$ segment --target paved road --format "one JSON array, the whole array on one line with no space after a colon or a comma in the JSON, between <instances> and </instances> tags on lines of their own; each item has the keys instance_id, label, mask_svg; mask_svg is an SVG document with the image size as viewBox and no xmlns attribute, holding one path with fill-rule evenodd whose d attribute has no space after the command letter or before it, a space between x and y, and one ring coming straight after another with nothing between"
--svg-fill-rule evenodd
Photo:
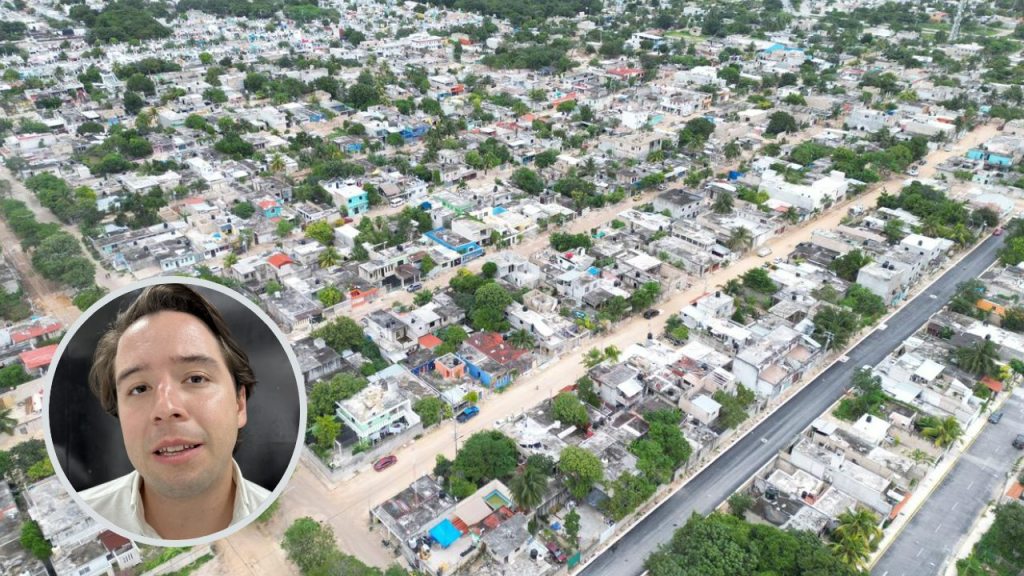
<instances>
[{"instance_id":1,"label":"paved road","mask_svg":"<svg viewBox=\"0 0 1024 576\"><path fill-rule=\"evenodd\" d=\"M956 463L952 470L913 518L872 570L873 576L935 576L944 572L945 564L957 550L959 542L969 531L974 521L990 501L996 499L1013 464L1022 454L1012 446L1013 437L1024 428L1024 394L1018 389L1003 407L1004 417L999 424L987 424L978 438Z\"/></svg>"},{"instance_id":2,"label":"paved road","mask_svg":"<svg viewBox=\"0 0 1024 576\"><path fill-rule=\"evenodd\" d=\"M674 528L684 523L693 512L708 514L729 496L843 394L854 372L863 365L875 365L920 327L951 298L958 283L977 277L996 259L996 252L1002 244L1002 237L989 237L973 252L887 322L888 329L876 331L847 353L849 361L832 365L787 403L661 505L623 537L616 546L616 552L606 551L582 571L587 576L623 576L639 574L643 571L643 562L659 546L670 539Z\"/></svg>"}]
</instances>

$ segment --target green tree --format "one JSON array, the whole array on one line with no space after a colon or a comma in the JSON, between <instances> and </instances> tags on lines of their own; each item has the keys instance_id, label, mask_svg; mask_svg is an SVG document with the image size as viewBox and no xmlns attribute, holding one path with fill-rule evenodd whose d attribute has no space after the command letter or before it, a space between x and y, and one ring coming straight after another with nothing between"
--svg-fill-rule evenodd
<instances>
[{"instance_id":1,"label":"green tree","mask_svg":"<svg viewBox=\"0 0 1024 576\"><path fill-rule=\"evenodd\" d=\"M545 184L542 178L535 172L528 168L523 167L517 169L511 176L510 181L513 185L527 193L533 195L540 195L544 190Z\"/></svg>"},{"instance_id":2,"label":"green tree","mask_svg":"<svg viewBox=\"0 0 1024 576\"><path fill-rule=\"evenodd\" d=\"M921 432L923 436L932 440L936 446L942 447L946 447L950 445L962 436L963 432L959 423L955 417L951 416L947 416L933 425L923 428Z\"/></svg>"},{"instance_id":3,"label":"green tree","mask_svg":"<svg viewBox=\"0 0 1024 576\"><path fill-rule=\"evenodd\" d=\"M559 460L559 468L565 477L566 485L571 495L578 501L583 501L595 484L603 480L603 468L600 460L592 453L584 449L574 446L568 446L562 450Z\"/></svg>"},{"instance_id":4,"label":"green tree","mask_svg":"<svg viewBox=\"0 0 1024 576\"><path fill-rule=\"evenodd\" d=\"M570 392L563 392L554 397L552 404L553 417L567 425L571 425L580 428L586 427L590 422L590 418L587 410L580 400L577 395Z\"/></svg>"},{"instance_id":5,"label":"green tree","mask_svg":"<svg viewBox=\"0 0 1024 576\"><path fill-rule=\"evenodd\" d=\"M753 244L753 236L748 228L740 226L730 230L730 235L726 242L727 247L734 251L743 252L750 249Z\"/></svg>"},{"instance_id":6,"label":"green tree","mask_svg":"<svg viewBox=\"0 0 1024 576\"><path fill-rule=\"evenodd\" d=\"M420 261L420 271L423 276L427 276L437 265L435 261L427 253Z\"/></svg>"},{"instance_id":7,"label":"green tree","mask_svg":"<svg viewBox=\"0 0 1024 576\"><path fill-rule=\"evenodd\" d=\"M316 447L321 453L325 453L333 449L337 438L341 431L341 423L337 421L334 415L323 415L316 418L314 425L316 442Z\"/></svg>"},{"instance_id":8,"label":"green tree","mask_svg":"<svg viewBox=\"0 0 1024 576\"><path fill-rule=\"evenodd\" d=\"M587 369L592 368L602 363L606 359L603 351L597 348L591 348L583 357L582 362Z\"/></svg>"},{"instance_id":9,"label":"green tree","mask_svg":"<svg viewBox=\"0 0 1024 576\"><path fill-rule=\"evenodd\" d=\"M439 398L432 396L428 396L418 399L413 406L413 410L420 418L424 428L428 428L442 421L452 417L452 410L450 405Z\"/></svg>"},{"instance_id":10,"label":"green tree","mask_svg":"<svg viewBox=\"0 0 1024 576\"><path fill-rule=\"evenodd\" d=\"M826 305L821 307L812 320L815 329L813 335L816 340L824 345L828 345L828 349L843 349L847 344L860 325L859 317L853 312L834 306Z\"/></svg>"},{"instance_id":11,"label":"green tree","mask_svg":"<svg viewBox=\"0 0 1024 576\"><path fill-rule=\"evenodd\" d=\"M887 221L883 228L883 233L890 244L896 244L906 236L904 229L904 222L898 218L894 218Z\"/></svg>"},{"instance_id":12,"label":"green tree","mask_svg":"<svg viewBox=\"0 0 1024 576\"><path fill-rule=\"evenodd\" d=\"M275 235L280 239L287 237L295 229L295 225L291 221L282 219L277 224L275 230Z\"/></svg>"},{"instance_id":13,"label":"green tree","mask_svg":"<svg viewBox=\"0 0 1024 576\"><path fill-rule=\"evenodd\" d=\"M509 484L509 489L516 505L521 510L526 511L532 509L541 503L547 488L547 475L541 470L535 467L526 466L522 471L513 477Z\"/></svg>"},{"instance_id":14,"label":"green tree","mask_svg":"<svg viewBox=\"0 0 1024 576\"><path fill-rule=\"evenodd\" d=\"M24 369L21 364L11 364L0 369L0 389L10 389L33 379Z\"/></svg>"},{"instance_id":15,"label":"green tree","mask_svg":"<svg viewBox=\"0 0 1024 576\"><path fill-rule=\"evenodd\" d=\"M784 111L775 111L769 118L769 122L764 132L769 135L776 135L785 132L794 133L798 131L798 127L795 119L791 115Z\"/></svg>"},{"instance_id":16,"label":"green tree","mask_svg":"<svg viewBox=\"0 0 1024 576\"><path fill-rule=\"evenodd\" d=\"M958 366L963 370L977 376L996 375L997 371L996 361L998 354L996 346L991 340L985 339L977 342L972 345L958 348L955 353Z\"/></svg>"},{"instance_id":17,"label":"green tree","mask_svg":"<svg viewBox=\"0 0 1024 576\"><path fill-rule=\"evenodd\" d=\"M461 477L477 486L494 479L506 479L512 474L516 467L518 456L515 442L497 430L490 430L476 433L466 440L465 444L461 447L453 464L453 473L461 474Z\"/></svg>"},{"instance_id":18,"label":"green tree","mask_svg":"<svg viewBox=\"0 0 1024 576\"><path fill-rule=\"evenodd\" d=\"M322 416L335 414L337 402L350 398L367 386L367 380L363 377L347 373L338 373L329 380L315 382L311 388L308 402L309 418L314 421Z\"/></svg>"},{"instance_id":19,"label":"green tree","mask_svg":"<svg viewBox=\"0 0 1024 576\"><path fill-rule=\"evenodd\" d=\"M528 331L523 329L519 329L511 333L508 340L511 345L517 348L529 350L534 348L536 345L533 334Z\"/></svg>"},{"instance_id":20,"label":"green tree","mask_svg":"<svg viewBox=\"0 0 1024 576\"><path fill-rule=\"evenodd\" d=\"M745 517L745 513L755 504L754 500L747 492L738 492L730 496L728 500L729 510L731 514L741 519Z\"/></svg>"},{"instance_id":21,"label":"green tree","mask_svg":"<svg viewBox=\"0 0 1024 576\"><path fill-rule=\"evenodd\" d=\"M749 270L742 275L742 282L745 287L761 293L770 295L777 292L779 288L771 279L765 268L757 267Z\"/></svg>"},{"instance_id":22,"label":"green tree","mask_svg":"<svg viewBox=\"0 0 1024 576\"><path fill-rule=\"evenodd\" d=\"M341 262L341 257L337 250L332 246L329 246L318 255L318 264L321 269L327 269L337 265Z\"/></svg>"},{"instance_id":23,"label":"green tree","mask_svg":"<svg viewBox=\"0 0 1024 576\"><path fill-rule=\"evenodd\" d=\"M327 345L340 353L346 350L360 350L367 341L363 330L357 322L350 318L343 316L324 326L312 332L313 338L323 338Z\"/></svg>"},{"instance_id":24,"label":"green tree","mask_svg":"<svg viewBox=\"0 0 1024 576\"><path fill-rule=\"evenodd\" d=\"M336 286L326 286L317 292L317 297L324 307L330 307L344 300L344 295Z\"/></svg>"},{"instance_id":25,"label":"green tree","mask_svg":"<svg viewBox=\"0 0 1024 576\"><path fill-rule=\"evenodd\" d=\"M565 527L566 533L573 546L578 549L579 545L580 516L576 510L572 509L565 515Z\"/></svg>"},{"instance_id":26,"label":"green tree","mask_svg":"<svg viewBox=\"0 0 1024 576\"><path fill-rule=\"evenodd\" d=\"M334 228L327 222L323 220L319 220L306 226L304 233L306 237L314 240L325 246L332 246L334 242Z\"/></svg>"},{"instance_id":27,"label":"green tree","mask_svg":"<svg viewBox=\"0 0 1024 576\"><path fill-rule=\"evenodd\" d=\"M505 310L513 301L511 294L503 287L495 283L488 283L476 289L473 308L470 314L473 327L478 330L502 332L508 330L509 324L505 316Z\"/></svg>"},{"instance_id":28,"label":"green tree","mask_svg":"<svg viewBox=\"0 0 1024 576\"><path fill-rule=\"evenodd\" d=\"M317 522L308 516L296 520L285 532L282 544L287 556L299 569L303 575L311 575L327 574L331 566L337 562L340 554L336 547L333 530L330 526Z\"/></svg>"},{"instance_id":29,"label":"green tree","mask_svg":"<svg viewBox=\"0 0 1024 576\"><path fill-rule=\"evenodd\" d=\"M850 282L855 282L860 269L871 262L871 258L858 249L854 249L842 256L835 258L829 267L841 278Z\"/></svg>"},{"instance_id":30,"label":"green tree","mask_svg":"<svg viewBox=\"0 0 1024 576\"><path fill-rule=\"evenodd\" d=\"M12 415L12 408L2 408L0 411L0 434L13 435L19 421Z\"/></svg>"},{"instance_id":31,"label":"green tree","mask_svg":"<svg viewBox=\"0 0 1024 576\"><path fill-rule=\"evenodd\" d=\"M49 541L44 537L38 524L33 520L24 521L21 527L20 538L20 542L23 548L41 560L45 560L49 559L52 553L52 547Z\"/></svg>"}]
</instances>

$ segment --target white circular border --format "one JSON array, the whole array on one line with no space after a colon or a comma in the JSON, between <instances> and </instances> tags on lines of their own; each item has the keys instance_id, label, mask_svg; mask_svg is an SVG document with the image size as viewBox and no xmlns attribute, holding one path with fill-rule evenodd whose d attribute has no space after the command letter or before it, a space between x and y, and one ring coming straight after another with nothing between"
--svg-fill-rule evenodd
<instances>
[{"instance_id":1,"label":"white circular border","mask_svg":"<svg viewBox=\"0 0 1024 576\"><path fill-rule=\"evenodd\" d=\"M47 371L44 386L43 416L44 436L47 451L56 475L75 503L103 527L138 543L163 547L180 547L207 544L230 536L248 526L274 502L279 498L293 475L299 459L304 441L307 417L307 407L304 380L295 352L279 327L263 310L240 293L225 286L206 280L183 276L158 276L133 283L109 293L96 302L78 318L62 339ZM225 295L244 305L268 326L284 350L293 370L298 391L300 416L295 448L284 474L268 498L250 515L220 531L202 537L180 540L156 539L132 533L114 524L87 505L69 481L58 461L50 429L50 401L54 372L69 342L92 314L115 299L127 293L150 286L174 283L187 284L210 289Z\"/></svg>"}]
</instances>

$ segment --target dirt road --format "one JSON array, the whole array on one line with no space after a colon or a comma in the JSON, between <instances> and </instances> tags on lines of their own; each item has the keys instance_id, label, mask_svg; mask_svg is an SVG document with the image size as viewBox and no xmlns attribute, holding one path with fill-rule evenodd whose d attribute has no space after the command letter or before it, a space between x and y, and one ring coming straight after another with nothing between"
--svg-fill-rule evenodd
<instances>
[{"instance_id":1,"label":"dirt road","mask_svg":"<svg viewBox=\"0 0 1024 576\"><path fill-rule=\"evenodd\" d=\"M462 439L476 432L494 427L495 422L522 413L584 374L580 359L587 348L613 345L623 349L646 338L648 332L661 333L667 316L677 311L704 292L704 282L672 296L658 306L666 312L653 320L634 319L623 323L613 332L589 342L581 349L518 381L503 393L492 395L482 401L480 416L464 424L449 422L394 452L398 459L397 464L383 472L368 471L333 486L325 486L300 464L283 499L280 514L287 521L280 524L286 527L292 519L308 515L333 525L340 549L367 563L382 567L395 560L392 554L380 545L381 535L370 531L369 510L408 486L415 479L431 471L436 454L454 457L456 437ZM797 244L809 240L815 229L829 229L838 226L852 203L872 206L883 191L896 192L907 178L901 175L889 179L857 197L838 204L815 220L790 228L782 235L766 243L776 255L788 254ZM995 126L987 125L976 129L949 151L939 150L930 154L920 177L927 178L933 176L936 166L950 156L958 154L996 134ZM708 276L708 287L719 286L766 262L765 258L750 255ZM264 547L276 546L284 530L267 536ZM578 221L572 230L581 230L591 226L590 222ZM250 574L252 570L234 571L223 570L221 574ZM619 206L609 213L601 212L606 219L623 207ZM257 535L246 534L246 540Z\"/></svg>"}]
</instances>

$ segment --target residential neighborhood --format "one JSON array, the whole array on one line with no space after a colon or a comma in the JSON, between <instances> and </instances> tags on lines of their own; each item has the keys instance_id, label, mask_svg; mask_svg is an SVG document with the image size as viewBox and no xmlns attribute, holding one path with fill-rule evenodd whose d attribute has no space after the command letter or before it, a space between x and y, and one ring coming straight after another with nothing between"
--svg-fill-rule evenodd
<instances>
[{"instance_id":1,"label":"residential neighborhood","mask_svg":"<svg viewBox=\"0 0 1024 576\"><path fill-rule=\"evenodd\" d=\"M753 4L689 2L422 0L278 1L18 0L0 5L0 423L0 572L15 574L531 574L1013 574L1024 565L1011 543L1024 516L1022 463L1024 346L1024 10L1020 2L762 0ZM298 466L271 507L239 532L207 545L167 548L138 544L96 522L72 500L46 452L46 386L62 339L102 297L155 277L192 277L220 284L259 306L286 337L302 373L306 420ZM931 513L962 506L962 517L934 529L935 548L914 548ZM966 470L986 441L1000 447L989 474ZM747 551L767 546L794 550L808 565ZM949 495L960 481L977 484L977 500ZM713 550L743 548L732 566Z\"/></svg>"}]
</instances>

